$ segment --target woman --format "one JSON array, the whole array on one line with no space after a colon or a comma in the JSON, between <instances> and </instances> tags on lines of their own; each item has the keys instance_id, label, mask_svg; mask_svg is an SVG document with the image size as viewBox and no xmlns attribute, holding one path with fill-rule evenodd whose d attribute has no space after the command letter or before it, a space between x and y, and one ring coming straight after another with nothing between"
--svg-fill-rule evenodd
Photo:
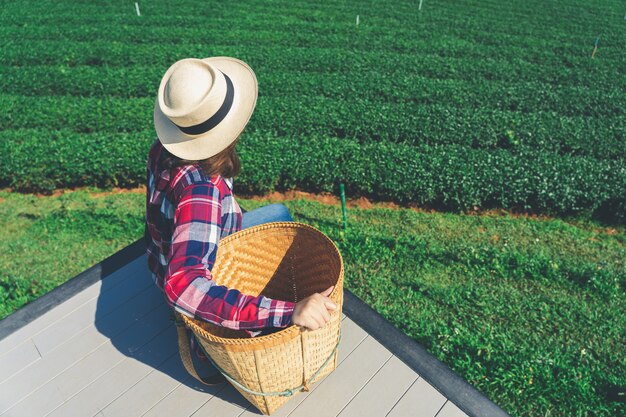
<instances>
[{"instance_id":1,"label":"woman","mask_svg":"<svg viewBox=\"0 0 626 417\"><path fill-rule=\"evenodd\" d=\"M243 228L271 221L294 221L283 204L273 204L243 214L233 195L233 178L239 173L240 165L236 150L238 140L254 110L257 97L257 80L251 68L240 60L227 57L214 57L203 59L183 59L173 64L166 72L160 83L154 111L154 122L158 138L151 147L147 161L146 240L149 267L156 283L164 292L168 304L182 314L229 328L244 330L252 336L260 335L262 329L281 328L294 324L315 330L330 320L329 310L337 308L329 297L333 287L304 299L297 303L244 294L237 290L218 285L212 279L211 271L220 239Z\"/></svg>"}]
</instances>

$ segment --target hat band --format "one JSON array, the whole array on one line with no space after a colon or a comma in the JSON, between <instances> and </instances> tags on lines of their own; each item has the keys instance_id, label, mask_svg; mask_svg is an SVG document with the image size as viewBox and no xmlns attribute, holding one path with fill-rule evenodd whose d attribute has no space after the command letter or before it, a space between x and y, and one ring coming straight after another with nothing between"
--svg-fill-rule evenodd
<instances>
[{"instance_id":1,"label":"hat band","mask_svg":"<svg viewBox=\"0 0 626 417\"><path fill-rule=\"evenodd\" d=\"M226 116L232 106L234 95L234 88L230 78L220 70L224 76L226 81L227 87L226 95L223 103L218 111L205 121L196 125L185 127L174 124L184 133L192 135L197 135L205 133L217 126Z\"/></svg>"}]
</instances>

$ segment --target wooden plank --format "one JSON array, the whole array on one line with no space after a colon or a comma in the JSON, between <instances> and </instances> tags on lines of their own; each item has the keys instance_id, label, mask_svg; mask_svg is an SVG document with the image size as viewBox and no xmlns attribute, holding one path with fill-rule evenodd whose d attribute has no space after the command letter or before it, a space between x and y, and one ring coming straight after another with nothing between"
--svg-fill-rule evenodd
<instances>
[{"instance_id":1,"label":"wooden plank","mask_svg":"<svg viewBox=\"0 0 626 417\"><path fill-rule=\"evenodd\" d=\"M44 356L68 339L85 328L105 318L107 314L115 311L122 304L148 288L157 286L146 277L139 275L129 275L124 282L105 292L89 302L85 303L69 315L51 325L43 331L33 337L33 341L37 347L41 355ZM106 287L108 283L102 284ZM157 292L159 288L154 288Z\"/></svg>"},{"instance_id":2,"label":"wooden plank","mask_svg":"<svg viewBox=\"0 0 626 417\"><path fill-rule=\"evenodd\" d=\"M116 310L98 320L82 332L92 331L96 331L111 339L115 340L116 336L130 326L146 319L145 317L148 312L159 306L163 307L169 308L165 302L162 292L155 286L148 288L118 307Z\"/></svg>"},{"instance_id":3,"label":"wooden plank","mask_svg":"<svg viewBox=\"0 0 626 417\"><path fill-rule=\"evenodd\" d=\"M182 364L179 353L177 351L160 366L156 370L152 370L149 374L135 385L114 400L99 412L105 417L117 417L140 416L149 410L164 397L168 395L180 382L186 379L186 372Z\"/></svg>"},{"instance_id":4,"label":"wooden plank","mask_svg":"<svg viewBox=\"0 0 626 417\"><path fill-rule=\"evenodd\" d=\"M46 383L35 389L22 386L18 387L6 386L7 392L0 390L2 397L0 405L5 406L14 394L16 403L9 411L10 415L44 415L78 393L100 376L110 371L113 367L127 359L128 351L133 350L140 352L139 347L145 348L146 344L162 333L165 328L172 325L168 320L169 314L169 307L161 303L155 310L148 313L145 321L137 322L113 340L107 339L107 341ZM35 384L38 380L30 378L30 383ZM79 355L85 355L85 351L79 350ZM98 397L102 394L95 393L93 397ZM37 372L31 376L36 379ZM19 382L29 383L27 379ZM70 344L67 348L69 349L74 345ZM127 379L122 375L121 380Z\"/></svg>"},{"instance_id":5,"label":"wooden plank","mask_svg":"<svg viewBox=\"0 0 626 417\"><path fill-rule=\"evenodd\" d=\"M367 415L372 416L385 416L389 411L405 393L409 388L419 377L416 373L396 356L392 356L389 360L343 409L338 415L338 417L359 417Z\"/></svg>"},{"instance_id":6,"label":"wooden plank","mask_svg":"<svg viewBox=\"0 0 626 417\"><path fill-rule=\"evenodd\" d=\"M0 360L3 360L5 355L25 342L52 324L66 316L82 305L96 298L100 294L101 282L99 281L65 302L60 304L40 317L29 323L0 341Z\"/></svg>"},{"instance_id":7,"label":"wooden plank","mask_svg":"<svg viewBox=\"0 0 626 417\"><path fill-rule=\"evenodd\" d=\"M125 265L116 271L67 300L21 328L0 341L0 359L6 353L10 351L48 327L50 325L70 314L79 307L97 297L101 294L112 289L117 285L123 282L127 277L137 273L141 273L141 268L146 269L146 256L140 256L139 258ZM103 282L107 284L103 288L102 284Z\"/></svg>"},{"instance_id":8,"label":"wooden plank","mask_svg":"<svg viewBox=\"0 0 626 417\"><path fill-rule=\"evenodd\" d=\"M447 401L443 407L437 415L437 417L469 417L453 403L451 401Z\"/></svg>"},{"instance_id":9,"label":"wooden plank","mask_svg":"<svg viewBox=\"0 0 626 417\"><path fill-rule=\"evenodd\" d=\"M294 417L319 417L321 409L327 415L336 415L356 394L391 357L392 353L370 335L352 352L350 356L327 377L322 384L303 401L289 416Z\"/></svg>"},{"instance_id":10,"label":"wooden plank","mask_svg":"<svg viewBox=\"0 0 626 417\"><path fill-rule=\"evenodd\" d=\"M342 321L342 337L338 349L338 361L337 368L346 359L367 336L367 334L364 330L348 317ZM272 413L272 416L279 417L284 417L297 408L300 403L305 400L307 396L311 395L330 375L326 375L320 380L313 384L308 392L302 391L295 395L285 404L279 409ZM258 416L260 412L251 404L249 404L246 411L241 415L247 417Z\"/></svg>"},{"instance_id":11,"label":"wooden plank","mask_svg":"<svg viewBox=\"0 0 626 417\"><path fill-rule=\"evenodd\" d=\"M86 416L92 416L100 411L114 399L118 397L177 352L178 348L175 326L171 325L139 350L133 357L127 358L118 363L106 373L95 380L59 407L50 412L49 417Z\"/></svg>"},{"instance_id":12,"label":"wooden plank","mask_svg":"<svg viewBox=\"0 0 626 417\"><path fill-rule=\"evenodd\" d=\"M0 384L13 376L27 366L31 365L42 357L41 356L30 339L20 345L20 347L12 350L6 354L0 359L0 369L2 370L0 376Z\"/></svg>"},{"instance_id":13,"label":"wooden plank","mask_svg":"<svg viewBox=\"0 0 626 417\"><path fill-rule=\"evenodd\" d=\"M232 385L228 384L225 388L215 395L194 413L191 415L195 417L232 417L239 416L246 408L250 404Z\"/></svg>"},{"instance_id":14,"label":"wooden plank","mask_svg":"<svg viewBox=\"0 0 626 417\"><path fill-rule=\"evenodd\" d=\"M104 416L109 417L113 416L142 415L160 416L165 415L191 415L206 403L217 393L222 391L230 385L225 383L217 386L206 386L201 384L188 374L183 366L178 351L165 364L166 370L159 372L152 372L143 380L122 395L111 404L101 411Z\"/></svg>"},{"instance_id":15,"label":"wooden plank","mask_svg":"<svg viewBox=\"0 0 626 417\"><path fill-rule=\"evenodd\" d=\"M230 384L225 383L214 386L206 386L197 381L189 375L185 380L141 417L184 416L190 416L211 399L214 395L218 395L223 390Z\"/></svg>"},{"instance_id":16,"label":"wooden plank","mask_svg":"<svg viewBox=\"0 0 626 417\"><path fill-rule=\"evenodd\" d=\"M423 378L419 378L409 389L404 395L394 406L390 412L386 417L404 417L409 416L431 417L435 416L442 407L447 399L434 388Z\"/></svg>"},{"instance_id":17,"label":"wooden plank","mask_svg":"<svg viewBox=\"0 0 626 417\"><path fill-rule=\"evenodd\" d=\"M113 313L108 315L99 324L97 329L93 324L70 339L36 363L26 368L0 384L0 413L22 399L78 362L91 352L108 343L109 350L116 351L122 350L127 354L138 348L150 338L170 323L168 309L163 300L155 297L153 293L146 291L128 301ZM154 309L161 305L160 315ZM150 335L150 331L155 332Z\"/></svg>"}]
</instances>

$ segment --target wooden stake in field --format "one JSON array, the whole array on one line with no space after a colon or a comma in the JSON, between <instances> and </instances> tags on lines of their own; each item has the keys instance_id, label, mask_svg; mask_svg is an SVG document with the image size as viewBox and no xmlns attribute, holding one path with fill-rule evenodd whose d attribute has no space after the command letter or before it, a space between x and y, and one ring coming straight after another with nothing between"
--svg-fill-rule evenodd
<instances>
[{"instance_id":1,"label":"wooden stake in field","mask_svg":"<svg viewBox=\"0 0 626 417\"><path fill-rule=\"evenodd\" d=\"M357 15L356 18L356 25L359 25L359 15Z\"/></svg>"},{"instance_id":2,"label":"wooden stake in field","mask_svg":"<svg viewBox=\"0 0 626 417\"><path fill-rule=\"evenodd\" d=\"M600 38L600 35L598 35L597 39L596 37L594 48L592 54L592 59L594 58L596 51L598 47L598 43Z\"/></svg>"},{"instance_id":3,"label":"wooden stake in field","mask_svg":"<svg viewBox=\"0 0 626 417\"><path fill-rule=\"evenodd\" d=\"M138 16L141 16L138 3L136 2L135 1L136 12Z\"/></svg>"},{"instance_id":4,"label":"wooden stake in field","mask_svg":"<svg viewBox=\"0 0 626 417\"><path fill-rule=\"evenodd\" d=\"M344 231L348 230L347 229L347 223L346 206L345 197L344 184L340 182L340 191L342 207L342 213L343 219Z\"/></svg>"},{"instance_id":5,"label":"wooden stake in field","mask_svg":"<svg viewBox=\"0 0 626 417\"><path fill-rule=\"evenodd\" d=\"M421 11L422 5L423 0L420 0L419 3L419 5L418 10Z\"/></svg>"}]
</instances>

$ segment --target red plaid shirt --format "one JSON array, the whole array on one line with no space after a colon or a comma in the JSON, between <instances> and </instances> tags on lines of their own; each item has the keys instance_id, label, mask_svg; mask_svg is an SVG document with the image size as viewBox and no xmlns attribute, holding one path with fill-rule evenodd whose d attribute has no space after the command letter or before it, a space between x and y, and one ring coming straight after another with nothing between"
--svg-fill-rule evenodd
<instances>
[{"instance_id":1,"label":"red plaid shirt","mask_svg":"<svg viewBox=\"0 0 626 417\"><path fill-rule=\"evenodd\" d=\"M272 327L286 327L291 324L295 303L271 299L262 295L251 296L215 283L212 278L211 269L215 261L219 239L241 229L242 213L232 193L232 178L222 178L219 174L210 178L195 164L166 170L158 167L163 147L157 138L150 150L147 162L147 181L145 239L149 266L155 283L163 290L168 304L182 314L233 329L242 329L255 336L262 332L251 330Z\"/></svg>"}]
</instances>

